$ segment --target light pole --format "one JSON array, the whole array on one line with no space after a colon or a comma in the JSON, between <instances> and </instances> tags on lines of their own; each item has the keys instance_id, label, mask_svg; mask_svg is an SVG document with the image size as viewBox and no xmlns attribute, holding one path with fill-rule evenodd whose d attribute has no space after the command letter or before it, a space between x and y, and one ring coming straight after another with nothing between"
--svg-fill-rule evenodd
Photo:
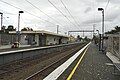
<instances>
[{"instance_id":1,"label":"light pole","mask_svg":"<svg viewBox=\"0 0 120 80\"><path fill-rule=\"evenodd\" d=\"M19 32L20 26L20 14L25 12L21 11L19 11L18 18L18 29L17 33L18 37L18 42L19 44L20 36L20 30Z\"/></svg>"},{"instance_id":2,"label":"light pole","mask_svg":"<svg viewBox=\"0 0 120 80\"><path fill-rule=\"evenodd\" d=\"M95 31L96 24L93 24L93 33L94 35Z\"/></svg>"},{"instance_id":3,"label":"light pole","mask_svg":"<svg viewBox=\"0 0 120 80\"><path fill-rule=\"evenodd\" d=\"M101 40L100 37L101 39L100 35L101 36L99 32L99 30L95 30L98 32L99 42L98 40L99 51L101 50Z\"/></svg>"},{"instance_id":4,"label":"light pole","mask_svg":"<svg viewBox=\"0 0 120 80\"><path fill-rule=\"evenodd\" d=\"M59 32L59 25L57 25L57 35Z\"/></svg>"},{"instance_id":5,"label":"light pole","mask_svg":"<svg viewBox=\"0 0 120 80\"><path fill-rule=\"evenodd\" d=\"M2 26L3 18L3 14L4 13L0 12L1 16L1 28L2 30ZM0 33L0 46L2 43L2 37Z\"/></svg>"},{"instance_id":6,"label":"light pole","mask_svg":"<svg viewBox=\"0 0 120 80\"><path fill-rule=\"evenodd\" d=\"M1 16L1 28L2 30L2 26L3 18L3 13L0 12Z\"/></svg>"},{"instance_id":7,"label":"light pole","mask_svg":"<svg viewBox=\"0 0 120 80\"><path fill-rule=\"evenodd\" d=\"M104 38L103 40L104 36L104 9L102 8L98 8L98 11L102 11L102 52L104 49L103 50L104 47Z\"/></svg>"}]
</instances>

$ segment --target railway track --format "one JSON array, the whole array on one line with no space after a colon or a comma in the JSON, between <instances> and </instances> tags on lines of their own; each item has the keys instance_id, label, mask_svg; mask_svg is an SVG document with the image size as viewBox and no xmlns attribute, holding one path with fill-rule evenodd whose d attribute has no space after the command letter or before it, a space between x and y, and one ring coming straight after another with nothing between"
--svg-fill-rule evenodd
<instances>
[{"instance_id":1,"label":"railway track","mask_svg":"<svg viewBox=\"0 0 120 80\"><path fill-rule=\"evenodd\" d=\"M0 70L4 70L7 72L2 71L5 73L1 73L0 76L0 80L9 80L7 79L14 80L19 80L24 79L26 78L26 80L29 80L29 77L27 79L26 77L26 76L31 75L36 72L38 71L40 74L44 72L47 73L40 77L42 78L47 75L47 74L51 72L51 70L52 70L62 63L68 58L65 57L68 57L69 59L70 55L71 54L66 55L65 53L69 53L72 51L75 52L76 49L77 51L77 49L81 47L79 46L77 46L77 48L74 50L72 50L70 52L70 47L69 49L65 49L60 52L57 52L49 54L44 55L39 57L40 56L33 57L35 58L30 58L23 60L17 62L13 64L4 66L0 68ZM48 68L53 66L54 64L54 68L49 71L47 71ZM58 60L57 60L60 56L61 58ZM35 79L30 79L30 80L34 80ZM63 59L62 61L60 60ZM71 55L72 57L72 54ZM39 66L36 66L37 65ZM48 72L45 72L46 71Z\"/></svg>"},{"instance_id":2,"label":"railway track","mask_svg":"<svg viewBox=\"0 0 120 80\"><path fill-rule=\"evenodd\" d=\"M68 54L60 58L51 64L47 66L35 73L31 75L25 79L23 80L42 80L50 73L59 66L67 60L72 56L75 54L73 53L76 53L79 49L80 48L76 49L71 49L74 51L70 54Z\"/></svg>"},{"instance_id":3,"label":"railway track","mask_svg":"<svg viewBox=\"0 0 120 80\"><path fill-rule=\"evenodd\" d=\"M68 59L71 55L72 54L69 54L61 58L49 65L45 67L39 71L30 76L25 79L26 80L39 80L37 79L41 80L40 79L42 80L46 75L52 71L62 63ZM47 72L47 73L46 74L46 72Z\"/></svg>"}]
</instances>

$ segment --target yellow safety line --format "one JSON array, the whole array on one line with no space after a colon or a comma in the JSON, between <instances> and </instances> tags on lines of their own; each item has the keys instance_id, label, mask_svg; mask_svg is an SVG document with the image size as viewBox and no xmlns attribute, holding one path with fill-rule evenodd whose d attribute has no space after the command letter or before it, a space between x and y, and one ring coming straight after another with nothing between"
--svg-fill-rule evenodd
<instances>
[{"instance_id":1,"label":"yellow safety line","mask_svg":"<svg viewBox=\"0 0 120 80\"><path fill-rule=\"evenodd\" d=\"M66 80L71 80L72 77L76 70L78 66L82 60L88 48L84 51L84 52L80 59L79 60L76 65L73 69L72 71Z\"/></svg>"}]
</instances>

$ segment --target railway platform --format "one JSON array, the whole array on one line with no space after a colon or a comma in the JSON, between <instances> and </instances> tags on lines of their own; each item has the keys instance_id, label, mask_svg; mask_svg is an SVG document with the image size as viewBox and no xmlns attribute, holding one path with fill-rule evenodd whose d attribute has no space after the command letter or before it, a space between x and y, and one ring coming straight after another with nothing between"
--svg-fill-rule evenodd
<instances>
[{"instance_id":1,"label":"railway platform","mask_svg":"<svg viewBox=\"0 0 120 80\"><path fill-rule=\"evenodd\" d=\"M112 65L112 61L105 55L107 54L104 54L98 50L98 46L97 46L93 43L89 43L85 46L81 48L83 49L79 48L80 50L71 57L65 60L64 59L64 57L60 59L60 60L64 60L59 62L55 64L53 64L53 66L50 64L51 67L46 68L41 70L39 69L33 72L30 76L23 78L23 80L120 80L120 76L112 74L114 73L114 66ZM38 63L41 65L37 65L40 66L38 67L43 66L41 63L43 64L42 62L40 63ZM67 54L71 52L68 51L68 53L65 53ZM61 56L59 55L57 56L59 57ZM20 79L16 79L14 80L18 80ZM56 61L57 60L53 61L56 62ZM65 56L65 54L64 55L62 56ZM55 58L58 59L57 57ZM57 64L60 63L62 64ZM48 61L50 61L49 59ZM65 68L66 66L66 70ZM35 69L37 69L36 67ZM47 60L46 61L47 63ZM52 64L52 61L51 62Z\"/></svg>"},{"instance_id":2,"label":"railway platform","mask_svg":"<svg viewBox=\"0 0 120 80\"><path fill-rule=\"evenodd\" d=\"M73 63L72 64L58 79L59 80L65 80L63 79L72 80L120 80L120 76L112 74L114 73L114 67L111 65L109 64L113 64L112 63L108 57L104 54L98 50L97 46L92 43L91 43L88 49L85 53L84 57L83 58L79 64L78 66L76 65L78 62L78 61L81 57L81 56ZM76 66L77 68L75 69ZM73 70L74 69L76 70Z\"/></svg>"},{"instance_id":3,"label":"railway platform","mask_svg":"<svg viewBox=\"0 0 120 80\"><path fill-rule=\"evenodd\" d=\"M0 80L10 80L8 79L13 80L39 80L38 78L39 76L40 80L44 80L42 79L51 72L69 58L73 55L79 50L87 44L88 43L72 43L70 44L66 44L51 46L40 47L28 49L19 50L6 52L0 52L1 56L0 57L0 64L1 62L0 71ZM35 74L39 72L41 72L40 74L44 72L46 73L43 75L41 75L37 76L36 74L36 79L30 79L28 78Z\"/></svg>"},{"instance_id":4,"label":"railway platform","mask_svg":"<svg viewBox=\"0 0 120 80\"><path fill-rule=\"evenodd\" d=\"M95 44L91 43L87 50L75 60L72 64L72 66L71 64L67 70L65 70L65 72L56 80L120 80L120 76L119 75L115 75L113 74L114 72L114 65L113 67L111 60L105 55L107 54L104 54L98 50L98 48ZM84 56L81 58L81 57L84 53ZM81 61L79 60L81 59Z\"/></svg>"},{"instance_id":5,"label":"railway platform","mask_svg":"<svg viewBox=\"0 0 120 80\"><path fill-rule=\"evenodd\" d=\"M3 49L10 49L11 47L11 45L3 45L1 46L0 44L0 50ZM30 47L30 45L20 45L20 47Z\"/></svg>"}]
</instances>

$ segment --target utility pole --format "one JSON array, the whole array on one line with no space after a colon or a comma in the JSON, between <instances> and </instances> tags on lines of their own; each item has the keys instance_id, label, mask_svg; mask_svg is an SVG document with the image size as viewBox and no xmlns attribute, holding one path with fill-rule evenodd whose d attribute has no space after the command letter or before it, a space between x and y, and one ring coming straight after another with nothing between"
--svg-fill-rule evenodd
<instances>
[{"instance_id":1,"label":"utility pole","mask_svg":"<svg viewBox=\"0 0 120 80\"><path fill-rule=\"evenodd\" d=\"M18 44L20 40L20 29L19 31L20 27L20 14L25 12L21 11L19 11L18 18L18 29L17 33L18 37Z\"/></svg>"},{"instance_id":2,"label":"utility pole","mask_svg":"<svg viewBox=\"0 0 120 80\"><path fill-rule=\"evenodd\" d=\"M101 49L101 33L100 35L99 30L95 30L98 32L99 42L98 40L99 48L99 52Z\"/></svg>"},{"instance_id":3,"label":"utility pole","mask_svg":"<svg viewBox=\"0 0 120 80\"><path fill-rule=\"evenodd\" d=\"M3 13L0 12L1 16L1 29L2 29L3 17ZM2 43L2 36L1 35L3 34L0 34L0 46Z\"/></svg>"},{"instance_id":4,"label":"utility pole","mask_svg":"<svg viewBox=\"0 0 120 80\"><path fill-rule=\"evenodd\" d=\"M3 13L0 12L1 16L1 29L2 29L3 17Z\"/></svg>"},{"instance_id":5,"label":"utility pole","mask_svg":"<svg viewBox=\"0 0 120 80\"><path fill-rule=\"evenodd\" d=\"M83 31L83 39L84 37L84 29Z\"/></svg>"},{"instance_id":6,"label":"utility pole","mask_svg":"<svg viewBox=\"0 0 120 80\"><path fill-rule=\"evenodd\" d=\"M57 25L57 35L59 32L59 25Z\"/></svg>"},{"instance_id":7,"label":"utility pole","mask_svg":"<svg viewBox=\"0 0 120 80\"><path fill-rule=\"evenodd\" d=\"M95 34L95 24L93 24L93 37Z\"/></svg>"},{"instance_id":8,"label":"utility pole","mask_svg":"<svg viewBox=\"0 0 120 80\"><path fill-rule=\"evenodd\" d=\"M98 8L98 11L102 11L102 51L104 51L104 9L102 8Z\"/></svg>"},{"instance_id":9,"label":"utility pole","mask_svg":"<svg viewBox=\"0 0 120 80\"><path fill-rule=\"evenodd\" d=\"M103 8L102 15L103 19L102 20L102 48L103 50L101 51L104 51L104 10Z\"/></svg>"}]
</instances>

